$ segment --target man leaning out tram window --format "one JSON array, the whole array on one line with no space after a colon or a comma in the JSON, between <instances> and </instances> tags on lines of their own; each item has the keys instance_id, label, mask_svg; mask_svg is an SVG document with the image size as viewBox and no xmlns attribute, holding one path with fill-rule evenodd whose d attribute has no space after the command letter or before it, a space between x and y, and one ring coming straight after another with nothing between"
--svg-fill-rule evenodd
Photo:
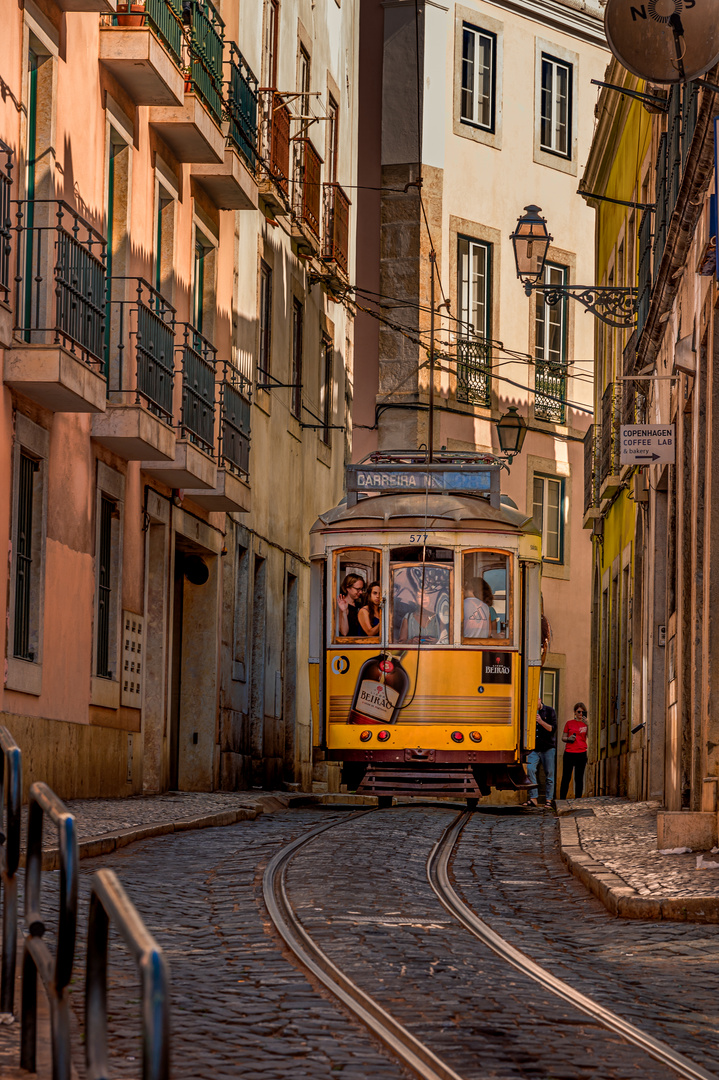
<instances>
[{"instance_id":1,"label":"man leaning out tram window","mask_svg":"<svg viewBox=\"0 0 719 1080\"><path fill-rule=\"evenodd\" d=\"M546 782L545 802L548 807L553 805L555 774L557 719L556 711L552 707L543 704L540 699L538 706L536 721L536 728L535 749L530 752L527 758L527 775L533 786L529 791L528 804L534 807L539 807L538 798L537 771L541 761L545 772Z\"/></svg>"}]
</instances>

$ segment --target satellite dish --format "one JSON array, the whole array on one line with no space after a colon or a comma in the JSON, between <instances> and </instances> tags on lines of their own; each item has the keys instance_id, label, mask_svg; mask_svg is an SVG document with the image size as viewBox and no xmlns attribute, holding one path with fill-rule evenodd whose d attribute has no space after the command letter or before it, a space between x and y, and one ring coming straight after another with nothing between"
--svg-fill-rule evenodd
<instances>
[{"instance_id":1,"label":"satellite dish","mask_svg":"<svg viewBox=\"0 0 719 1080\"><path fill-rule=\"evenodd\" d=\"M605 12L605 31L611 51L624 67L639 77L655 83L677 83L699 77L711 69L719 60L719 23L715 0L608 0Z\"/></svg>"}]
</instances>

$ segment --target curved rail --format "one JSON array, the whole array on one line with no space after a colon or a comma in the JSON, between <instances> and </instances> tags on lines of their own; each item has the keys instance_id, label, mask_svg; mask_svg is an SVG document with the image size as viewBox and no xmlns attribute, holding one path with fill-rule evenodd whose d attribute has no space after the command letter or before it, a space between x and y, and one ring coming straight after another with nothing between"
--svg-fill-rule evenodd
<instances>
[{"instance_id":1,"label":"curved rail","mask_svg":"<svg viewBox=\"0 0 719 1080\"><path fill-rule=\"evenodd\" d=\"M462 813L449 826L430 854L427 864L427 872L429 883L445 909L490 949L518 970L599 1023L618 1034L688 1080L717 1080L716 1075L707 1071L663 1042L648 1035L554 976L500 936L460 899L449 880L449 861L463 829L470 817L469 813Z\"/></svg>"},{"instance_id":2,"label":"curved rail","mask_svg":"<svg viewBox=\"0 0 719 1080\"><path fill-rule=\"evenodd\" d=\"M312 830L278 852L268 864L263 877L264 900L273 923L288 947L306 968L406 1065L424 1080L462 1080L459 1076L426 1046L418 1040L340 970L310 938L293 912L286 891L286 868L299 849L308 844L316 837L334 826L337 822L331 822Z\"/></svg>"}]
</instances>

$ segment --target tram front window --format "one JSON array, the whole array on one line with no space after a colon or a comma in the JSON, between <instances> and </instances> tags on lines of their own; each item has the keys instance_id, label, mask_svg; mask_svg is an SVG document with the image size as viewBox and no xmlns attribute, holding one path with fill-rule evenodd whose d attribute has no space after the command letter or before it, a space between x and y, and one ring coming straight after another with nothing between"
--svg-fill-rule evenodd
<instances>
[{"instance_id":1,"label":"tram front window","mask_svg":"<svg viewBox=\"0 0 719 1080\"><path fill-rule=\"evenodd\" d=\"M336 583L333 628L335 642L349 639L370 640L380 639L382 619L381 558L379 551L367 549L351 549L338 552L335 560Z\"/></svg>"},{"instance_id":2,"label":"tram front window","mask_svg":"<svg viewBox=\"0 0 719 1080\"><path fill-rule=\"evenodd\" d=\"M449 549L426 549L436 561L428 562L414 561L415 551L411 549L396 549L391 552L390 587L392 602L391 625L391 642L405 644L450 644L452 639L451 626L452 594L452 568L453 552ZM417 553L421 560L421 548Z\"/></svg>"},{"instance_id":3,"label":"tram front window","mask_svg":"<svg viewBox=\"0 0 719 1080\"><path fill-rule=\"evenodd\" d=\"M463 556L463 595L462 628L463 642L471 643L478 639L509 639L511 630L510 621L510 594L509 557L501 553L489 551L466 552Z\"/></svg>"}]
</instances>

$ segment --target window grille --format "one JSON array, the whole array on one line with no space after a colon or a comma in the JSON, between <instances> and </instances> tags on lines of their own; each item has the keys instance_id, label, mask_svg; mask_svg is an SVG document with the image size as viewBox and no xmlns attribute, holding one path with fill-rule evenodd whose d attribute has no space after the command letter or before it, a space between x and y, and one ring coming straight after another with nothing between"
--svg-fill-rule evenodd
<instances>
[{"instance_id":1,"label":"window grille","mask_svg":"<svg viewBox=\"0 0 719 1080\"><path fill-rule=\"evenodd\" d=\"M112 673L109 668L110 620L112 593L112 518L116 511L116 503L102 494L100 506L100 522L97 565L98 581L96 672L99 677L112 678Z\"/></svg>"},{"instance_id":2,"label":"window grille","mask_svg":"<svg viewBox=\"0 0 719 1080\"><path fill-rule=\"evenodd\" d=\"M16 544L15 620L14 625L14 656L31 662L36 659L30 647L31 587L34 478L38 468L38 462L25 453L20 452Z\"/></svg>"}]
</instances>

